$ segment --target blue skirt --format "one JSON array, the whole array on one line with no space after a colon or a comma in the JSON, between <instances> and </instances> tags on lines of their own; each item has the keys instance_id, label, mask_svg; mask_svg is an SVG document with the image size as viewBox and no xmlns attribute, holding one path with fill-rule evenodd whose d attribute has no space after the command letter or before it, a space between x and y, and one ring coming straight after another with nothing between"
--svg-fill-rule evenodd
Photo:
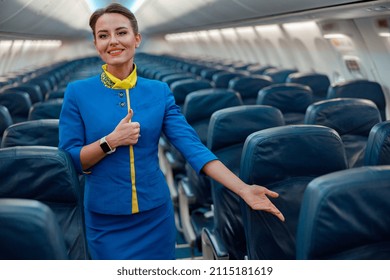
<instances>
[{"instance_id":1,"label":"blue skirt","mask_svg":"<svg viewBox=\"0 0 390 280\"><path fill-rule=\"evenodd\" d=\"M158 260L175 259L175 248L176 232L172 202L169 200L164 204L154 209L135 214L127 215L109 215L92 212L86 209L85 210L86 233L90 254L92 259L101 260Z\"/></svg>"}]
</instances>

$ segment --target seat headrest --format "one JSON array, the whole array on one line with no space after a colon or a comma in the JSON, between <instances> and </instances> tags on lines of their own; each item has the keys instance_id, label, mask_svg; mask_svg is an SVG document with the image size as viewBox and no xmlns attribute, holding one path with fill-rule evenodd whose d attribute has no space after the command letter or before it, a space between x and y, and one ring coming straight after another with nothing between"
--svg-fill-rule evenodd
<instances>
[{"instance_id":1,"label":"seat headrest","mask_svg":"<svg viewBox=\"0 0 390 280\"><path fill-rule=\"evenodd\" d=\"M171 86L173 95L174 95L176 103L179 104L183 104L187 95L192 92L203 89L212 88L211 82L207 80L189 79L184 79L186 80L182 80L174 82Z\"/></svg>"},{"instance_id":2,"label":"seat headrest","mask_svg":"<svg viewBox=\"0 0 390 280\"><path fill-rule=\"evenodd\" d=\"M330 81L327 75L322 73L305 73L297 72L291 74L287 77L286 82L297 83L307 85L312 89L314 95L320 96L322 97L326 97L330 83Z\"/></svg>"},{"instance_id":3,"label":"seat headrest","mask_svg":"<svg viewBox=\"0 0 390 280\"><path fill-rule=\"evenodd\" d=\"M390 163L390 121L385 121L375 125L370 131L365 152L364 165L389 165Z\"/></svg>"},{"instance_id":4,"label":"seat headrest","mask_svg":"<svg viewBox=\"0 0 390 280\"><path fill-rule=\"evenodd\" d=\"M212 77L212 80L216 88L228 88L230 80L234 79L232 78L241 77L245 75L243 74L238 72L224 71L223 71L215 73Z\"/></svg>"},{"instance_id":5,"label":"seat headrest","mask_svg":"<svg viewBox=\"0 0 390 280\"><path fill-rule=\"evenodd\" d=\"M264 75L271 77L274 83L285 83L287 78L290 74L298 72L298 70L296 69L282 69L273 68L266 70L264 73Z\"/></svg>"},{"instance_id":6,"label":"seat headrest","mask_svg":"<svg viewBox=\"0 0 390 280\"><path fill-rule=\"evenodd\" d=\"M240 95L236 92L231 90L225 89L219 89L211 88L209 89L204 89L195 91L189 94L186 98L183 107L183 113L189 123L192 123L204 119L209 119L214 112L227 107L238 106L242 105L242 100Z\"/></svg>"},{"instance_id":7,"label":"seat headrest","mask_svg":"<svg viewBox=\"0 0 390 280\"><path fill-rule=\"evenodd\" d=\"M243 99L250 98L256 99L259 90L272 84L272 80L270 77L263 75L255 75L251 76L245 76L233 78L233 79L229 81L228 87L233 90L238 91Z\"/></svg>"},{"instance_id":8,"label":"seat headrest","mask_svg":"<svg viewBox=\"0 0 390 280\"><path fill-rule=\"evenodd\" d=\"M386 109L386 100L381 85L378 83L373 81L358 79L359 80L354 80L337 83L333 84L329 88L327 95L327 99L344 97L351 98L362 98L372 100L376 105L381 113L382 120L386 120L385 107Z\"/></svg>"},{"instance_id":9,"label":"seat headrest","mask_svg":"<svg viewBox=\"0 0 390 280\"><path fill-rule=\"evenodd\" d=\"M70 156L66 152L55 147L39 146L20 146L0 149L0 197L5 198L19 198L34 199L47 202L68 203L75 203L80 200L80 184Z\"/></svg>"},{"instance_id":10,"label":"seat headrest","mask_svg":"<svg viewBox=\"0 0 390 280\"><path fill-rule=\"evenodd\" d=\"M258 104L274 106L281 110L283 113L292 112L305 113L307 108L313 101L312 90L308 86L291 83L283 83L281 84L277 84L271 85L260 90L258 94L256 103Z\"/></svg>"},{"instance_id":11,"label":"seat headrest","mask_svg":"<svg viewBox=\"0 0 390 280\"><path fill-rule=\"evenodd\" d=\"M224 147L240 143L244 143L248 135L262 129L284 125L284 121L283 116L279 109L270 106L260 105L243 105L241 106L223 109L216 112L211 116L208 132L207 141L207 145L210 150L215 151Z\"/></svg>"},{"instance_id":12,"label":"seat headrest","mask_svg":"<svg viewBox=\"0 0 390 280\"><path fill-rule=\"evenodd\" d=\"M13 124L13 121L10 113L6 106L0 105L0 139L3 134L3 133L9 126Z\"/></svg>"},{"instance_id":13,"label":"seat headrest","mask_svg":"<svg viewBox=\"0 0 390 280\"><path fill-rule=\"evenodd\" d=\"M8 90L7 92L0 94L0 104L8 108L9 112L10 112L12 117L19 116L25 118L27 118L29 110L30 110L31 106L31 101L30 97L27 92L14 90Z\"/></svg>"},{"instance_id":14,"label":"seat headrest","mask_svg":"<svg viewBox=\"0 0 390 280\"><path fill-rule=\"evenodd\" d=\"M347 134L368 136L370 131L373 126L381 121L380 113L376 105L371 101L366 99L348 98L334 98L336 99L323 100L310 105L307 109L304 122L307 124L317 124L330 127L336 130L341 136Z\"/></svg>"},{"instance_id":15,"label":"seat headrest","mask_svg":"<svg viewBox=\"0 0 390 280\"><path fill-rule=\"evenodd\" d=\"M11 125L4 131L4 135L1 144L2 148L6 147L19 146L27 146L36 145L57 147L59 141L58 132L59 120L57 119L40 119L42 120L26 121Z\"/></svg>"},{"instance_id":16,"label":"seat headrest","mask_svg":"<svg viewBox=\"0 0 390 280\"><path fill-rule=\"evenodd\" d=\"M381 166L369 167L365 166L340 171L318 177L310 182L305 192L301 208L297 233L297 259L335 259L384 258L389 259L390 223L390 206L389 202L390 192L390 166ZM379 246L378 251L376 247L381 241L388 246ZM374 252L370 251L370 246L373 246ZM360 249L353 251L354 247Z\"/></svg>"},{"instance_id":17,"label":"seat headrest","mask_svg":"<svg viewBox=\"0 0 390 280\"><path fill-rule=\"evenodd\" d=\"M265 129L252 134L246 139L241 160L241 165L240 176L246 183L257 182L261 182L264 184L281 180L291 177L306 176L310 176L314 177L347 167L347 161L344 146L340 137L335 130L327 127L315 125L290 125Z\"/></svg>"},{"instance_id":18,"label":"seat headrest","mask_svg":"<svg viewBox=\"0 0 390 280\"><path fill-rule=\"evenodd\" d=\"M31 108L28 116L28 120L49 119L59 119L63 102L63 99L59 98L55 99L54 99L42 102L35 103Z\"/></svg>"},{"instance_id":19,"label":"seat headrest","mask_svg":"<svg viewBox=\"0 0 390 280\"><path fill-rule=\"evenodd\" d=\"M0 259L5 260L63 260L68 259L66 252L66 247L63 235L56 218L54 214L50 208L44 204L36 200L18 199L0 199L0 222L1 226L0 237Z\"/></svg>"}]
</instances>

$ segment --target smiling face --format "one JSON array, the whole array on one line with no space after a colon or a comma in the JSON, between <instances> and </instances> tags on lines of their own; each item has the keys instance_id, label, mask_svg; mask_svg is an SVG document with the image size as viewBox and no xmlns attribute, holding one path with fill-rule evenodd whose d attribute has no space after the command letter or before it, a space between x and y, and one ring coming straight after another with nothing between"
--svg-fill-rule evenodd
<instances>
[{"instance_id":1,"label":"smiling face","mask_svg":"<svg viewBox=\"0 0 390 280\"><path fill-rule=\"evenodd\" d=\"M118 78L123 79L129 75L133 67L133 62L136 46L137 48L141 41L141 34L135 34L131 26L129 19L122 15L117 13L106 13L99 17L96 23L95 30L95 38L94 43L97 50L102 59L107 63L107 70Z\"/></svg>"}]
</instances>

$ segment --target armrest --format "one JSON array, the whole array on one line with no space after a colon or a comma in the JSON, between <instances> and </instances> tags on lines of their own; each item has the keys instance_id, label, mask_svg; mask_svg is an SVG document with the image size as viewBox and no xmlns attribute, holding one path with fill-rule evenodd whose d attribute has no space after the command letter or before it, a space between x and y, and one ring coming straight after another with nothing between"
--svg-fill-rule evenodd
<instances>
[{"instance_id":1,"label":"armrest","mask_svg":"<svg viewBox=\"0 0 390 280\"><path fill-rule=\"evenodd\" d=\"M205 228L202 231L202 249L203 259L224 260L228 260L229 258L229 254L226 247L217 235L213 233L209 230L209 229Z\"/></svg>"},{"instance_id":2,"label":"armrest","mask_svg":"<svg viewBox=\"0 0 390 280\"><path fill-rule=\"evenodd\" d=\"M188 185L188 179L184 176L178 183L178 190L179 198L178 196L179 204L180 218L184 236L187 242L191 247L195 247L196 235L193 228L191 222L190 209L189 204L190 206L190 201L195 201L195 196L191 191Z\"/></svg>"},{"instance_id":3,"label":"armrest","mask_svg":"<svg viewBox=\"0 0 390 280\"><path fill-rule=\"evenodd\" d=\"M158 149L159 155L159 162L160 168L164 174L170 193L173 203L176 207L178 203L178 193L176 183L174 177L173 171L170 164L169 163L167 157L166 159L166 154L161 146L159 146L159 151Z\"/></svg>"}]
</instances>

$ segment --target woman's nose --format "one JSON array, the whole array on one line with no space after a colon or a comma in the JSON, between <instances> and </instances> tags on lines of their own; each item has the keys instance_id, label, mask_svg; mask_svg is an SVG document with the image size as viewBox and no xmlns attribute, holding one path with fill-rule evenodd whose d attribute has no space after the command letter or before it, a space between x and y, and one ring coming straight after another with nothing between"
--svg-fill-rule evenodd
<instances>
[{"instance_id":1,"label":"woman's nose","mask_svg":"<svg viewBox=\"0 0 390 280\"><path fill-rule=\"evenodd\" d=\"M114 35L113 34L110 38L110 44L118 44L118 41L116 36Z\"/></svg>"}]
</instances>

